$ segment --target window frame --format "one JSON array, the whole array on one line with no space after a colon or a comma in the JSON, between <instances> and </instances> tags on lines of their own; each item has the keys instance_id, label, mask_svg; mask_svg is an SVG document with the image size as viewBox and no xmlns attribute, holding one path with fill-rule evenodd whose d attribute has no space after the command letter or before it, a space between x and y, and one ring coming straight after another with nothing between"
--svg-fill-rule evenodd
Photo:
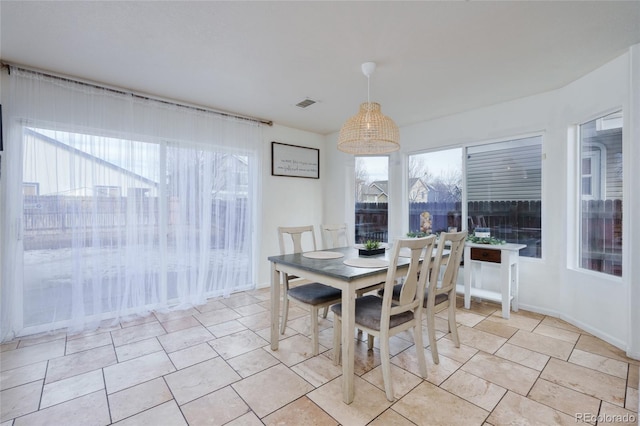
<instances>
[{"instance_id":1,"label":"window frame","mask_svg":"<svg viewBox=\"0 0 640 426\"><path fill-rule=\"evenodd\" d=\"M379 196L385 193L384 189L381 189L381 194L376 195L376 201L369 201L373 204L383 203L387 205L386 218L386 224L384 233L384 237L379 240L382 242L390 242L389 233L390 229L389 216L389 202L390 194L389 194L392 178L390 171L391 163L390 155L380 154L378 155L358 155L354 156L354 175L353 186L354 201L353 208L354 228L353 241L357 244L362 243L362 235L359 234L359 223L357 219L358 211L356 208L359 203L366 203L367 201L358 201L359 188L358 187L359 183L358 168L357 164L359 159L369 159L374 158L385 159L386 163L386 178L387 186L386 191L386 199L382 201L377 200ZM381 179L374 179L367 185L370 186ZM374 235L377 231L373 231ZM376 221L374 225L378 224Z\"/></svg>"},{"instance_id":2,"label":"window frame","mask_svg":"<svg viewBox=\"0 0 640 426\"><path fill-rule=\"evenodd\" d=\"M580 187L580 193L582 200L588 200L601 199L602 194L606 194L606 169L607 149L602 143L587 143L586 146L598 148L587 151L582 150L580 146L580 166L579 171L581 176L579 181ZM584 192L583 180L586 176L591 180L591 193L587 195ZM583 162L586 158L591 159L590 174L583 173ZM594 159L597 159L596 167L594 167Z\"/></svg>"},{"instance_id":3,"label":"window frame","mask_svg":"<svg viewBox=\"0 0 640 426\"><path fill-rule=\"evenodd\" d=\"M418 150L407 152L404 173L406 184L403 196L405 201L402 208L405 209L404 219L408 226L410 212L409 175L408 170L410 157L414 155L433 153L455 149L461 149L462 161L461 171L462 173L462 181L461 188L462 192L461 201L461 230L468 230L468 220L464 219L469 217L468 204L468 197L467 176L468 172L467 161L467 149L478 152L483 150L482 146L487 146L497 144L505 144L502 146L508 146L508 144L515 141L536 138L540 138L541 155L540 164L540 203L545 199L545 166L544 162L545 158L544 148L545 140L545 131L538 131L529 133L510 135L495 139L474 141L455 145L445 145L432 149ZM540 211L540 257L520 256L527 261L539 262L544 261L546 252L545 245L545 211L542 205Z\"/></svg>"},{"instance_id":4,"label":"window frame","mask_svg":"<svg viewBox=\"0 0 640 426\"><path fill-rule=\"evenodd\" d=\"M625 247L629 247L624 237L624 229L628 222L625 212L629 213L624 206L624 198L629 195L625 189L624 160L624 109L621 105L611 109L600 112L575 124L570 128L569 137L569 143L572 148L569 153L568 163L575 165L571 176L574 185L568 187L573 193L574 204L568 209L568 217L574 224L572 231L573 235L568 236L569 245L568 268L590 276L614 282L622 282L624 272L626 264L625 259ZM595 122L595 127L597 131L611 130L617 127L601 126L607 117L620 121L620 130L622 161L621 186L620 201L621 205L620 233L623 239L620 245L620 260L621 274L617 275L609 272L582 267L583 241L583 214L582 203L591 199L596 200L598 198L583 198L582 193L582 174L583 142L583 126L591 122ZM600 173L602 181L600 191L602 197L600 198L603 202L607 201L607 168L608 155L606 146L600 142L589 141L584 144L601 146L601 162Z\"/></svg>"}]
</instances>

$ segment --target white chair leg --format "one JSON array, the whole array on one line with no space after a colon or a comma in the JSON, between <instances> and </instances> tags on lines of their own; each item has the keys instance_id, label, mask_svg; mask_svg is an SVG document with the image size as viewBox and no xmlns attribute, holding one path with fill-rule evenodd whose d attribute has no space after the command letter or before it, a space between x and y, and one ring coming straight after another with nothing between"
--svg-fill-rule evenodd
<instances>
[{"instance_id":1,"label":"white chair leg","mask_svg":"<svg viewBox=\"0 0 640 426\"><path fill-rule=\"evenodd\" d=\"M333 336L333 364L337 366L340 362L341 348L341 317L334 314Z\"/></svg>"},{"instance_id":2,"label":"white chair leg","mask_svg":"<svg viewBox=\"0 0 640 426\"><path fill-rule=\"evenodd\" d=\"M393 385L391 376L390 355L389 340L389 336L384 336L380 335L381 366L383 374L383 378L385 389L386 396L389 401L393 402L394 398Z\"/></svg>"},{"instance_id":3,"label":"white chair leg","mask_svg":"<svg viewBox=\"0 0 640 426\"><path fill-rule=\"evenodd\" d=\"M281 329L280 331L283 336L285 334L286 324L288 319L289 299L285 292L283 299L283 307L282 316Z\"/></svg>"},{"instance_id":4,"label":"white chair leg","mask_svg":"<svg viewBox=\"0 0 640 426\"><path fill-rule=\"evenodd\" d=\"M326 306L324 308L322 317L325 318L327 318L328 312L328 308L330 307ZM317 318L317 315L316 316Z\"/></svg>"},{"instance_id":5,"label":"white chair leg","mask_svg":"<svg viewBox=\"0 0 640 426\"><path fill-rule=\"evenodd\" d=\"M368 350L373 350L374 344L374 337L372 334L368 334L368 340L367 338L368 346Z\"/></svg>"},{"instance_id":6,"label":"white chair leg","mask_svg":"<svg viewBox=\"0 0 640 426\"><path fill-rule=\"evenodd\" d=\"M427 379L428 374L427 369L425 356L424 351L424 347L422 335L422 328L421 321L417 321L414 330L414 338L418 361L420 374L421 374L422 378Z\"/></svg>"},{"instance_id":7,"label":"white chair leg","mask_svg":"<svg viewBox=\"0 0 640 426\"><path fill-rule=\"evenodd\" d=\"M431 314L429 310L427 310L427 327L429 339L429 343L433 361L435 364L439 364L439 359L436 340L435 335L435 315Z\"/></svg>"},{"instance_id":8,"label":"white chair leg","mask_svg":"<svg viewBox=\"0 0 640 426\"><path fill-rule=\"evenodd\" d=\"M319 351L318 333L318 308L315 306L311 306L311 327L313 354L314 356L318 355Z\"/></svg>"},{"instance_id":9,"label":"white chair leg","mask_svg":"<svg viewBox=\"0 0 640 426\"><path fill-rule=\"evenodd\" d=\"M454 302L452 305L450 298L449 307L448 317L449 325L449 331L451 332L454 343L456 348L460 348L460 344L455 316L455 311L456 307ZM455 294L453 300L455 302Z\"/></svg>"}]
</instances>

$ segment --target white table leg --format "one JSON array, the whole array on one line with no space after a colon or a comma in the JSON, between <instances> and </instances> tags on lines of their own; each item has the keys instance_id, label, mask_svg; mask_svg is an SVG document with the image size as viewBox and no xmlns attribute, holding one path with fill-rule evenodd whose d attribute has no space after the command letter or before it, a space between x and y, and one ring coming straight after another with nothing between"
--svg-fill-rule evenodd
<instances>
[{"instance_id":1,"label":"white table leg","mask_svg":"<svg viewBox=\"0 0 640 426\"><path fill-rule=\"evenodd\" d=\"M513 298L512 305L513 312L517 312L519 308L519 302L518 298L519 292L519 264L517 254L514 259L511 271L511 278L513 286L512 289Z\"/></svg>"},{"instance_id":2,"label":"white table leg","mask_svg":"<svg viewBox=\"0 0 640 426\"><path fill-rule=\"evenodd\" d=\"M276 264L271 261L271 334L271 350L278 350L279 340L279 331L280 309L280 275L276 268Z\"/></svg>"},{"instance_id":3,"label":"white table leg","mask_svg":"<svg viewBox=\"0 0 640 426\"><path fill-rule=\"evenodd\" d=\"M465 246L464 251L464 305L465 309L470 309L470 299L472 272L472 267L470 255L470 248Z\"/></svg>"},{"instance_id":4,"label":"white table leg","mask_svg":"<svg viewBox=\"0 0 640 426\"><path fill-rule=\"evenodd\" d=\"M343 393L343 400L346 404L350 404L354 398L354 353L355 349L354 345L355 331L355 291L342 290L342 338L341 342L342 346L342 355L343 377L342 385Z\"/></svg>"},{"instance_id":5,"label":"white table leg","mask_svg":"<svg viewBox=\"0 0 640 426\"><path fill-rule=\"evenodd\" d=\"M509 320L510 314L511 286L511 260L508 252L502 250L501 253L500 276L501 295L502 303L502 317Z\"/></svg>"}]
</instances>

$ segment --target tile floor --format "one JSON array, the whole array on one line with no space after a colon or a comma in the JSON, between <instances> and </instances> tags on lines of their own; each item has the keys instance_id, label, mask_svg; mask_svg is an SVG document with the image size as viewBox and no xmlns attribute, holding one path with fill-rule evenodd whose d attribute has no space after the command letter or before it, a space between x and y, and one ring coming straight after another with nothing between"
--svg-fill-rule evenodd
<instances>
[{"instance_id":1,"label":"tile floor","mask_svg":"<svg viewBox=\"0 0 640 426\"><path fill-rule=\"evenodd\" d=\"M392 372L397 400L391 404L384 396L378 349L367 352L365 335L356 347L355 401L349 406L341 402L341 369L332 365L332 317L321 320L321 355L310 356L309 315L303 308L291 306L289 326L277 352L269 350L269 293L266 289L236 294L226 299L215 299L195 309L155 314L78 335L68 335L62 332L22 338L0 345L0 426L19 425L278 425L440 425L565 424L637 424L639 361L627 359L622 351L558 319L523 311L513 314L509 320L501 319L497 305L473 301L471 310L457 308L461 347L456 349L446 332L445 317L437 318L440 363L434 366L429 348L425 349L430 373L426 381L419 377L411 333L392 338Z\"/></svg>"}]
</instances>

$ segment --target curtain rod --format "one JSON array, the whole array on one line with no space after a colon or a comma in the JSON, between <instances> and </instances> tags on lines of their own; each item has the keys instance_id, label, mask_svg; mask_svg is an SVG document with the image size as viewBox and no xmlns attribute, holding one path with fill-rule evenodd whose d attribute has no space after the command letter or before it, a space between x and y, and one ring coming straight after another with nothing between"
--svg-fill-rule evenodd
<instances>
[{"instance_id":1,"label":"curtain rod","mask_svg":"<svg viewBox=\"0 0 640 426\"><path fill-rule=\"evenodd\" d=\"M39 73L48 77L70 82L76 83L95 88L111 91L119 94L130 95L137 98L145 100L150 100L174 106L181 107L214 114L221 116L233 118L264 124L269 126L273 126L273 121L217 110L197 105L185 103L146 94L139 93L113 86L108 86L104 84L86 80L82 80L77 78L64 75L55 74L51 72L16 64L0 61L1 68L7 68L9 76L11 73L11 67L24 71Z\"/></svg>"}]
</instances>

